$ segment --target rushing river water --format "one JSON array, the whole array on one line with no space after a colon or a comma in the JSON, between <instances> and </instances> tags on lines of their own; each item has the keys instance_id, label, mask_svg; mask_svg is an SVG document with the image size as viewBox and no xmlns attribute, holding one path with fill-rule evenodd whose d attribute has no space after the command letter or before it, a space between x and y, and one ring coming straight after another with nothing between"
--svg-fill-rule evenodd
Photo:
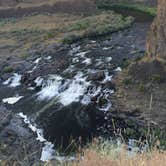
<instances>
[{"instance_id":1,"label":"rushing river water","mask_svg":"<svg viewBox=\"0 0 166 166\"><path fill-rule=\"evenodd\" d=\"M131 30L127 30L114 34L107 39L97 40L89 40L81 42L68 46L53 46L40 53L36 52L31 56L25 60L23 67L18 69L16 72L9 75L2 76L0 88L0 96L1 104L10 109L20 117L36 136L37 140L43 143L41 158L42 161L46 161L58 155L55 149L61 145L66 148L72 139L76 139L76 141L80 141L80 136L82 143L94 136L109 136L113 133L112 118L109 111L112 106L111 100L110 99L116 88L112 82L114 75L121 71L121 66L126 59L141 56L144 51L145 39L146 32L149 26L149 23L136 23Z\"/></svg>"}]
</instances>

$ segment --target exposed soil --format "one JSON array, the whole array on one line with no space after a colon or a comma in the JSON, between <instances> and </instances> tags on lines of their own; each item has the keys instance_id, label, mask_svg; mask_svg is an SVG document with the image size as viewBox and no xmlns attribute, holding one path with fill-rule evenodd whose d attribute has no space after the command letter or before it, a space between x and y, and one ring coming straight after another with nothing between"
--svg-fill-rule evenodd
<instances>
[{"instance_id":1,"label":"exposed soil","mask_svg":"<svg viewBox=\"0 0 166 166\"><path fill-rule=\"evenodd\" d=\"M138 82L139 81L143 83L145 83L153 81L163 82L163 84L166 80L166 72L165 67L161 62L157 60L152 60L154 61L140 62L136 63L131 66L129 70L129 74L131 75L132 79L133 79Z\"/></svg>"},{"instance_id":2,"label":"exposed soil","mask_svg":"<svg viewBox=\"0 0 166 166\"><path fill-rule=\"evenodd\" d=\"M155 125L159 128L165 130L166 126L165 120L166 116L166 106L165 104L166 100L166 96L165 77L166 73L165 66L161 63L158 61L154 60L154 61L147 62L143 62L139 64L134 64L129 68L129 72L128 70L124 70L116 79L117 91L118 92L113 95L112 101L114 106L115 106L113 110L131 111L132 112L139 111L140 113L140 119L145 119L147 124L150 123L151 125Z\"/></svg>"}]
</instances>

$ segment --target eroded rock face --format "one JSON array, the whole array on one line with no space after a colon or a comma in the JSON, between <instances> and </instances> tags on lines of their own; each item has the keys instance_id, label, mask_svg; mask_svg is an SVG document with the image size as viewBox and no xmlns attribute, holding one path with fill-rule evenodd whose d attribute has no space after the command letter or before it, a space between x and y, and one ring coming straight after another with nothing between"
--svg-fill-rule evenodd
<instances>
[{"instance_id":1,"label":"eroded rock face","mask_svg":"<svg viewBox=\"0 0 166 166\"><path fill-rule=\"evenodd\" d=\"M152 57L156 57L156 56L161 58L165 58L166 60L166 1L164 0L158 0L158 12L157 16L154 21L152 25L151 24L151 29L148 36L147 41L147 52L148 56Z\"/></svg>"}]
</instances>

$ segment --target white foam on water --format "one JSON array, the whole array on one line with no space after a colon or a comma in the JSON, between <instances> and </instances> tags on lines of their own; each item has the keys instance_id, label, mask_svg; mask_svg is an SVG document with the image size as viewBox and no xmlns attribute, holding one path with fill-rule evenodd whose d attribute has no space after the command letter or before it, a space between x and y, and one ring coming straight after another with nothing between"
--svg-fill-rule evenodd
<instances>
[{"instance_id":1,"label":"white foam on water","mask_svg":"<svg viewBox=\"0 0 166 166\"><path fill-rule=\"evenodd\" d=\"M72 62L75 63L79 62L79 58L77 57L76 57L72 59Z\"/></svg>"},{"instance_id":2,"label":"white foam on water","mask_svg":"<svg viewBox=\"0 0 166 166\"><path fill-rule=\"evenodd\" d=\"M81 101L82 104L86 105L90 104L91 100L91 98L92 98L100 94L101 93L101 89L103 88L99 87L93 87L92 89L88 90L88 93L84 95L84 96Z\"/></svg>"},{"instance_id":3,"label":"white foam on water","mask_svg":"<svg viewBox=\"0 0 166 166\"><path fill-rule=\"evenodd\" d=\"M115 71L119 72L123 70L119 67L117 67L114 71Z\"/></svg>"},{"instance_id":4,"label":"white foam on water","mask_svg":"<svg viewBox=\"0 0 166 166\"><path fill-rule=\"evenodd\" d=\"M105 112L106 112L110 110L112 106L112 104L113 103L109 102L107 103L103 106L98 109L102 111Z\"/></svg>"},{"instance_id":5,"label":"white foam on water","mask_svg":"<svg viewBox=\"0 0 166 166\"><path fill-rule=\"evenodd\" d=\"M37 87L41 86L44 80L42 77L38 77L33 81L35 82Z\"/></svg>"},{"instance_id":6,"label":"white foam on water","mask_svg":"<svg viewBox=\"0 0 166 166\"><path fill-rule=\"evenodd\" d=\"M82 101L81 99L81 103L84 105L87 105L91 103L91 97L88 95L84 95Z\"/></svg>"},{"instance_id":7,"label":"white foam on water","mask_svg":"<svg viewBox=\"0 0 166 166\"><path fill-rule=\"evenodd\" d=\"M83 61L81 62L85 64L87 65L90 65L92 62L93 61L89 58L87 58Z\"/></svg>"},{"instance_id":8,"label":"white foam on water","mask_svg":"<svg viewBox=\"0 0 166 166\"><path fill-rule=\"evenodd\" d=\"M74 78L69 85L69 87L63 92L59 94L60 102L64 105L66 106L67 105L71 104L73 102L78 102L80 100L80 96L83 96L86 91L87 87L91 84L88 82L87 83L85 76L84 78L82 73L78 73Z\"/></svg>"},{"instance_id":9,"label":"white foam on water","mask_svg":"<svg viewBox=\"0 0 166 166\"><path fill-rule=\"evenodd\" d=\"M82 58L86 57L84 56L89 52L87 51L83 52L80 52L74 55Z\"/></svg>"},{"instance_id":10,"label":"white foam on water","mask_svg":"<svg viewBox=\"0 0 166 166\"><path fill-rule=\"evenodd\" d=\"M73 47L72 50L69 51L69 54L72 55L79 52L81 47L79 46L75 47Z\"/></svg>"},{"instance_id":11,"label":"white foam on water","mask_svg":"<svg viewBox=\"0 0 166 166\"><path fill-rule=\"evenodd\" d=\"M59 91L58 93L59 88L61 85L62 77L61 77L57 75L50 75L47 81L44 82L43 80L42 86L42 90L36 95L38 95L38 99L43 100L48 99L48 100L54 97L59 95Z\"/></svg>"},{"instance_id":12,"label":"white foam on water","mask_svg":"<svg viewBox=\"0 0 166 166\"><path fill-rule=\"evenodd\" d=\"M38 64L41 60L43 58L38 58L33 62L36 64Z\"/></svg>"},{"instance_id":13,"label":"white foam on water","mask_svg":"<svg viewBox=\"0 0 166 166\"><path fill-rule=\"evenodd\" d=\"M90 84L91 83L86 81L86 77L83 77L83 73L79 72L80 73L77 73L75 77L71 80L66 80L66 82L64 83L62 83L62 77L58 76L51 76L55 78L53 79L48 78L48 79L42 86L42 90L36 95L38 95L38 99L43 100L47 99L48 100L54 97L56 97L58 98L60 103L66 106L67 105L71 104L73 102L77 102L79 101L81 96L83 96L86 91L87 88Z\"/></svg>"},{"instance_id":14,"label":"white foam on water","mask_svg":"<svg viewBox=\"0 0 166 166\"><path fill-rule=\"evenodd\" d=\"M54 149L53 150L54 146L51 142L49 142L45 139L43 135L43 131L42 130L37 128L35 124L31 124L31 123L27 116L25 115L21 112L18 114L24 121L24 123L28 125L28 129L29 127L32 131L32 132L36 133L37 137L36 140L40 141L40 142L44 143L44 146L43 146L40 160L44 162L48 161L55 158L56 157L55 155L56 153Z\"/></svg>"},{"instance_id":15,"label":"white foam on water","mask_svg":"<svg viewBox=\"0 0 166 166\"><path fill-rule=\"evenodd\" d=\"M49 142L45 142L45 145L42 149L41 157L40 160L44 162L50 161L50 160L55 158L55 156L51 155L55 153L55 152L54 148L53 150L54 146L53 144Z\"/></svg>"},{"instance_id":16,"label":"white foam on water","mask_svg":"<svg viewBox=\"0 0 166 166\"><path fill-rule=\"evenodd\" d=\"M7 85L11 82L12 78L13 77L9 78L5 81L4 80L3 85Z\"/></svg>"},{"instance_id":17,"label":"white foam on water","mask_svg":"<svg viewBox=\"0 0 166 166\"><path fill-rule=\"evenodd\" d=\"M37 64L32 68L33 69L27 72L30 73L31 73L37 68L38 64L42 59L43 58L37 58L34 62L34 64ZM47 58L47 57L45 58L46 60ZM48 57L48 58L49 58L50 57Z\"/></svg>"},{"instance_id":18,"label":"white foam on water","mask_svg":"<svg viewBox=\"0 0 166 166\"><path fill-rule=\"evenodd\" d=\"M96 43L96 41L92 40L91 43Z\"/></svg>"},{"instance_id":19,"label":"white foam on water","mask_svg":"<svg viewBox=\"0 0 166 166\"><path fill-rule=\"evenodd\" d=\"M3 82L3 85L8 85L10 87L16 87L21 85L20 80L21 82L21 78L22 76L20 74L16 73L14 73L12 77L8 78L7 80Z\"/></svg>"},{"instance_id":20,"label":"white foam on water","mask_svg":"<svg viewBox=\"0 0 166 166\"><path fill-rule=\"evenodd\" d=\"M28 71L28 73L32 73L37 67L37 65L33 67L32 70Z\"/></svg>"},{"instance_id":21,"label":"white foam on water","mask_svg":"<svg viewBox=\"0 0 166 166\"><path fill-rule=\"evenodd\" d=\"M49 60L53 57L50 56L48 56L43 59Z\"/></svg>"},{"instance_id":22,"label":"white foam on water","mask_svg":"<svg viewBox=\"0 0 166 166\"><path fill-rule=\"evenodd\" d=\"M106 62L111 62L112 61L112 57L107 57L106 60Z\"/></svg>"},{"instance_id":23,"label":"white foam on water","mask_svg":"<svg viewBox=\"0 0 166 166\"><path fill-rule=\"evenodd\" d=\"M16 103L21 99L24 97L22 96L14 96L16 97L11 97L2 99L3 104L4 103L7 103L12 105Z\"/></svg>"},{"instance_id":24,"label":"white foam on water","mask_svg":"<svg viewBox=\"0 0 166 166\"><path fill-rule=\"evenodd\" d=\"M103 47L103 50L107 50L111 49L111 47Z\"/></svg>"},{"instance_id":25,"label":"white foam on water","mask_svg":"<svg viewBox=\"0 0 166 166\"><path fill-rule=\"evenodd\" d=\"M103 81L102 82L102 83L106 83L111 81L113 76L108 74L110 73L107 71L105 71L105 77Z\"/></svg>"},{"instance_id":26,"label":"white foam on water","mask_svg":"<svg viewBox=\"0 0 166 166\"><path fill-rule=\"evenodd\" d=\"M36 89L33 87L28 87L27 89L32 91Z\"/></svg>"}]
</instances>

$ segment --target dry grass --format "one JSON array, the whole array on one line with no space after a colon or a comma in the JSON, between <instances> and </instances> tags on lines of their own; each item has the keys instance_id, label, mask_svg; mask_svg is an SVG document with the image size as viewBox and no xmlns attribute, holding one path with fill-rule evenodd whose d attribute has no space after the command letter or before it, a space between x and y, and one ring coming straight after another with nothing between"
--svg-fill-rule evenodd
<instances>
[{"instance_id":1,"label":"dry grass","mask_svg":"<svg viewBox=\"0 0 166 166\"><path fill-rule=\"evenodd\" d=\"M69 14L52 14L48 15L44 14L36 14L38 15L34 15L13 20L11 19L5 21L5 19L2 24L1 22L1 27L0 31L3 32L8 32L12 31L17 30L17 31L26 29L27 30L36 29L41 30L45 30L58 29L68 25L70 22L70 24L74 21L82 19L82 17L81 16L77 16Z\"/></svg>"},{"instance_id":2,"label":"dry grass","mask_svg":"<svg viewBox=\"0 0 166 166\"><path fill-rule=\"evenodd\" d=\"M28 7L32 7L46 5L52 5L56 3L57 2L62 1L62 2L67 0L36 0L38 1L31 0L31 3L21 2L16 5L16 7L22 7L23 8Z\"/></svg>"},{"instance_id":3,"label":"dry grass","mask_svg":"<svg viewBox=\"0 0 166 166\"><path fill-rule=\"evenodd\" d=\"M64 2L71 3L87 1L94 1L92 0L25 0L21 2L17 2L13 0L13 3L12 0L8 1L10 2L4 2L7 0L0 0L3 2L0 7L0 9L5 9L14 8L18 9L16 8L25 8L38 7L46 5L50 5L51 6L55 4L61 2L59 3Z\"/></svg>"},{"instance_id":4,"label":"dry grass","mask_svg":"<svg viewBox=\"0 0 166 166\"><path fill-rule=\"evenodd\" d=\"M79 159L71 165L74 166L164 166L166 161L166 152L161 152L157 150L153 150L148 152L142 153L137 153L133 151L132 153L129 153L125 144L118 144L108 141L103 141L101 142L97 140L94 140L94 142L84 150L81 154L83 154L83 159L82 156L77 158Z\"/></svg>"},{"instance_id":5,"label":"dry grass","mask_svg":"<svg viewBox=\"0 0 166 166\"><path fill-rule=\"evenodd\" d=\"M86 150L85 153L84 159L79 161L79 162L74 163L73 166L165 166L166 158L166 153L164 152L162 153L158 151L155 151L139 155L137 155L134 157L129 157L124 153L119 154L118 158L117 159L113 159L112 156L103 156L99 153L94 150Z\"/></svg>"},{"instance_id":6,"label":"dry grass","mask_svg":"<svg viewBox=\"0 0 166 166\"><path fill-rule=\"evenodd\" d=\"M12 46L16 44L16 41L12 39L2 38L0 40L0 46L3 47L4 45L4 47L8 46Z\"/></svg>"},{"instance_id":7,"label":"dry grass","mask_svg":"<svg viewBox=\"0 0 166 166\"><path fill-rule=\"evenodd\" d=\"M5 0L4 0L4 4L3 2L2 6L0 6L0 10L1 8L3 9L13 7L13 4L14 4L15 9L16 8L20 7L22 8L31 7L35 7L45 5L52 5L56 3L56 2L63 1L67 1L65 0L37 0L33 1L35 0L31 0L25 1L27 0L20 2L15 3L17 2L13 3L5 3Z\"/></svg>"},{"instance_id":8,"label":"dry grass","mask_svg":"<svg viewBox=\"0 0 166 166\"><path fill-rule=\"evenodd\" d=\"M122 145L124 144L118 146L108 141L100 143L96 140L85 149L81 150L78 156L74 162L69 162L61 163L60 162L58 166L165 166L166 158L166 152L164 151L155 150L157 148L154 148L154 150L147 152L143 153L128 153L130 152L126 150L126 145ZM51 162L44 165L47 166L55 166L55 162Z\"/></svg>"}]
</instances>

